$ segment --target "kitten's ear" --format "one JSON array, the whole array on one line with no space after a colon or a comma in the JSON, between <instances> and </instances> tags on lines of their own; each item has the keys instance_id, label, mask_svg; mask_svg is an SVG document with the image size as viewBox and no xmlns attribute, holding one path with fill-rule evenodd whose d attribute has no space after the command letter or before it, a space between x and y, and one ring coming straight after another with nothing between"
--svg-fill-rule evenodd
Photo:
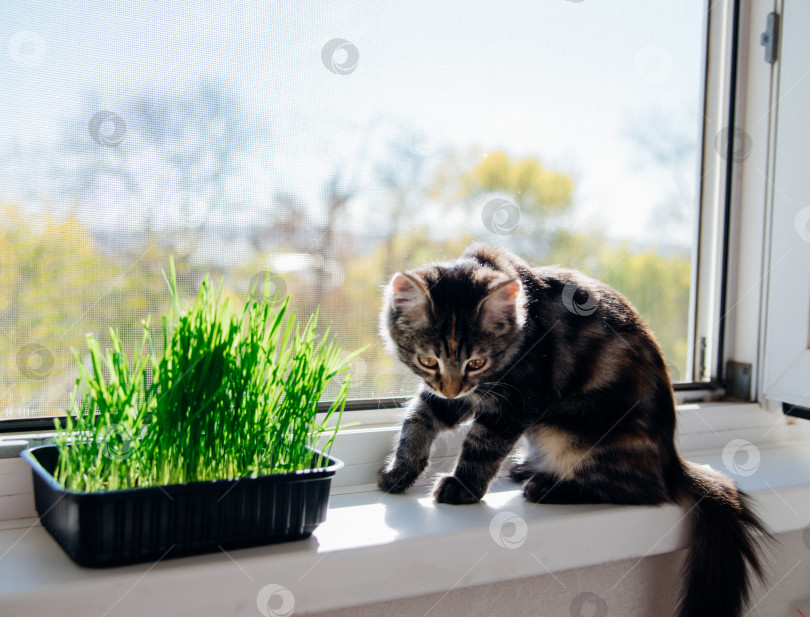
<instances>
[{"instance_id":1,"label":"kitten's ear","mask_svg":"<svg viewBox=\"0 0 810 617\"><path fill-rule=\"evenodd\" d=\"M427 311L430 301L427 289L423 281L411 274L403 273L396 273L392 279L389 286L392 307L404 315L415 325L422 325L427 319Z\"/></svg>"},{"instance_id":2,"label":"kitten's ear","mask_svg":"<svg viewBox=\"0 0 810 617\"><path fill-rule=\"evenodd\" d=\"M522 289L518 280L513 279L498 282L491 288L487 296L480 301L477 310L481 318L481 325L487 330L496 332L505 331L513 322L521 326L523 321L522 298Z\"/></svg>"}]
</instances>

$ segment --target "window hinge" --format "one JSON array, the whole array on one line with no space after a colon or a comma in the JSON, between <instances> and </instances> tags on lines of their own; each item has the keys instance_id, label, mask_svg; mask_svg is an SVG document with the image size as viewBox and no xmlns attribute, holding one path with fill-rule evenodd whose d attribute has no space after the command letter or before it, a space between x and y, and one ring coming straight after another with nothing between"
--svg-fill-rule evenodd
<instances>
[{"instance_id":1,"label":"window hinge","mask_svg":"<svg viewBox=\"0 0 810 617\"><path fill-rule=\"evenodd\" d=\"M765 61L769 63L773 63L777 60L778 52L780 18L779 13L772 12L767 15L766 29L761 35L761 45L765 47Z\"/></svg>"}]
</instances>

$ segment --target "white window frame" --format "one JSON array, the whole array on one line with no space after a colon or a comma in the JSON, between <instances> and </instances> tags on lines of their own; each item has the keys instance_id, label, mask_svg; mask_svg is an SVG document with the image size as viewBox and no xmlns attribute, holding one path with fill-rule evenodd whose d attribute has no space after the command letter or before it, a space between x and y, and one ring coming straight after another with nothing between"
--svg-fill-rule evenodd
<instances>
[{"instance_id":1,"label":"white window frame","mask_svg":"<svg viewBox=\"0 0 810 617\"><path fill-rule=\"evenodd\" d=\"M716 136L729 126L733 100L734 72L734 0L723 0L710 4L706 57L703 136L700 193L700 212L695 251L692 291L694 345L691 362L693 380L716 384L720 378L717 359L721 344L720 325L723 310L724 250L724 231L726 227L726 205L729 189L727 181L728 161L716 144Z\"/></svg>"},{"instance_id":2,"label":"white window frame","mask_svg":"<svg viewBox=\"0 0 810 617\"><path fill-rule=\"evenodd\" d=\"M807 124L780 122L780 107L783 115L792 111L784 106L798 105L807 110L810 93L807 84L796 80L795 61L803 67L802 44L810 15L805 4L784 0L754 0L742 4L740 31L741 44L736 125L751 145L750 152L735 164L732 186L731 216L729 231L729 278L724 359L750 364L752 368L752 399L779 413L783 403L810 407L810 350L810 244L801 238L794 228L794 218L800 209L808 205L807 193L796 174L784 181L791 169L781 168L798 143L806 143L810 136ZM760 37L771 11L782 16L778 59L773 65L765 62ZM782 78L783 62L788 63L792 77ZM791 96L786 98L783 89L791 89ZM790 255L787 265L781 260ZM786 78L793 83L782 85ZM786 3L789 12L784 19Z\"/></svg>"},{"instance_id":3,"label":"white window frame","mask_svg":"<svg viewBox=\"0 0 810 617\"><path fill-rule=\"evenodd\" d=\"M766 232L764 226L769 168L768 163L771 126L771 96L774 67L765 61L760 39L768 14L777 8L775 0L755 0L743 4L740 19L740 44L735 124L751 139L751 150L743 160L736 163L733 176L729 226L728 281L726 308L726 334L723 362L731 360L752 365L752 400L762 401L759 376L761 372L761 340L764 335L763 310L763 277L765 270Z\"/></svg>"},{"instance_id":4,"label":"white window frame","mask_svg":"<svg viewBox=\"0 0 810 617\"><path fill-rule=\"evenodd\" d=\"M810 408L810 239L801 237L796 225L803 221L806 235L808 222L803 216L810 216L810 179L805 168L803 154L810 139L810 123L798 121L801 116L806 117L810 95L810 83L805 79L808 48L806 30L810 23L810 4L793 0L779 0L779 12L783 17L780 56L771 94L771 108L774 112L770 128L768 168L770 181L765 196L764 227L767 231L766 239L761 355L762 370L760 385L763 399L774 407L785 403Z\"/></svg>"}]
</instances>

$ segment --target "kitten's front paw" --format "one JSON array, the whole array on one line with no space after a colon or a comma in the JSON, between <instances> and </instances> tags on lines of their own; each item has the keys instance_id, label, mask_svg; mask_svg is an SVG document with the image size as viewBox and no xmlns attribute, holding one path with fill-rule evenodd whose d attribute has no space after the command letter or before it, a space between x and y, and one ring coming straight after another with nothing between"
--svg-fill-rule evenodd
<instances>
[{"instance_id":1,"label":"kitten's front paw","mask_svg":"<svg viewBox=\"0 0 810 617\"><path fill-rule=\"evenodd\" d=\"M553 480L543 474L538 473L533 475L525 484L523 493L525 498L529 501L535 503L541 503L548 498L555 487Z\"/></svg>"},{"instance_id":2,"label":"kitten's front paw","mask_svg":"<svg viewBox=\"0 0 810 617\"><path fill-rule=\"evenodd\" d=\"M381 490L390 493L401 493L408 489L415 481L418 474L414 474L410 469L400 465L395 465L389 468L385 467L378 472L378 485Z\"/></svg>"},{"instance_id":3,"label":"kitten's front paw","mask_svg":"<svg viewBox=\"0 0 810 617\"><path fill-rule=\"evenodd\" d=\"M455 476L446 475L441 477L436 483L434 487L433 494L437 502L455 505L470 504L479 502L481 497L468 488Z\"/></svg>"},{"instance_id":4,"label":"kitten's front paw","mask_svg":"<svg viewBox=\"0 0 810 617\"><path fill-rule=\"evenodd\" d=\"M528 501L536 503L556 504L573 503L583 503L583 497L576 486L569 481L565 481L557 478L549 474L538 472L529 479L524 486L524 496Z\"/></svg>"}]
</instances>

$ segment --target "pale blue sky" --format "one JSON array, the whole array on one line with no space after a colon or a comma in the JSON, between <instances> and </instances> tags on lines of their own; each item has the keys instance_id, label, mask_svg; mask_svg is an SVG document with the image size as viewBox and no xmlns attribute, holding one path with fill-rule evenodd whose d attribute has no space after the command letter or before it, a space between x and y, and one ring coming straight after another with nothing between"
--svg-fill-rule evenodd
<instances>
[{"instance_id":1,"label":"pale blue sky","mask_svg":"<svg viewBox=\"0 0 810 617\"><path fill-rule=\"evenodd\" d=\"M320 136L350 132L383 115L421 126L435 142L459 147L504 148L516 155L536 154L550 166L577 175L577 224L593 225L626 237L656 237L650 221L652 208L668 190L669 178L641 170L625 136L629 125L653 111L683 132L699 135L704 0L580 0L396 2L254 2L241 0L188 2L14 2L3 0L0 6L0 153L13 142L55 150L65 134L65 123L81 114L86 95L98 95L98 109L115 110L142 92L181 93L202 78L217 78L230 84L254 115L270 118L283 151L310 159ZM349 40L359 49L359 65L349 76L327 72L321 61L321 47L335 36ZM14 199L14 179L0 173L0 198ZM649 134L653 140L673 131Z\"/></svg>"}]
</instances>

